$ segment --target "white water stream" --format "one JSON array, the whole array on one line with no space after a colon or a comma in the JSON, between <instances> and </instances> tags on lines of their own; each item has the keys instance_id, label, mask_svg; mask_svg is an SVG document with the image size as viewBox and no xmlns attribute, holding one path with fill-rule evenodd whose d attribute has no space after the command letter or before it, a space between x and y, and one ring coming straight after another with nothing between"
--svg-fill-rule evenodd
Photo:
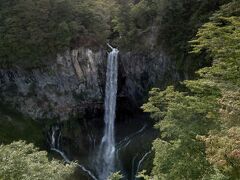
<instances>
[{"instance_id":1,"label":"white water stream","mask_svg":"<svg viewBox=\"0 0 240 180\"><path fill-rule=\"evenodd\" d=\"M105 96L105 100L104 105L105 111L104 118L105 126L103 138L102 138L98 153L96 172L97 170L98 178L101 180L106 180L109 175L115 170L115 128L114 128L116 105L117 90L118 70L118 49L111 47L108 43L108 46L113 50L108 54L107 65L106 79Z\"/></svg>"},{"instance_id":2,"label":"white water stream","mask_svg":"<svg viewBox=\"0 0 240 180\"><path fill-rule=\"evenodd\" d=\"M61 156L64 160L67 163L71 163L71 162L65 154L60 148L61 131L60 127L57 125L55 125L51 127L51 131L47 132L50 134L48 134L50 139L49 143L52 151L56 152L61 155ZM83 171L94 180L98 180L92 173L90 170L88 170L82 165L74 162L75 165L79 167Z\"/></svg>"}]
</instances>

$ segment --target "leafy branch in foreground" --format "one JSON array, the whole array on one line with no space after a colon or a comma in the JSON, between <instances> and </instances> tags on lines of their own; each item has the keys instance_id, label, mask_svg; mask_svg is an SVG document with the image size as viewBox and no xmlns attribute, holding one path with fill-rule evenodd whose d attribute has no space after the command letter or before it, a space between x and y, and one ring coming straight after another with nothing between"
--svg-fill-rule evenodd
<instances>
[{"instance_id":1,"label":"leafy branch in foreground","mask_svg":"<svg viewBox=\"0 0 240 180\"><path fill-rule=\"evenodd\" d=\"M43 151L39 151L33 144L27 144L23 141L17 141L19 142L14 142L8 145L0 145L0 179L5 180L13 179L17 180L19 179L30 180L34 179L45 180L51 179L56 180L60 180L69 179L74 171L74 165L72 164L68 165L68 164L65 165L60 162L56 160L49 161L47 156L47 152Z\"/></svg>"},{"instance_id":2,"label":"leafy branch in foreground","mask_svg":"<svg viewBox=\"0 0 240 180\"><path fill-rule=\"evenodd\" d=\"M234 1L224 6L211 17L210 22L205 24L199 29L196 40L191 41L193 48L193 53L198 53L204 51L213 59L213 63L211 67L207 67L197 71L200 77L198 80L184 81L180 91L170 87L163 91L154 88L150 93L149 101L143 107L144 111L150 113L152 117L157 122L156 126L160 131L160 137L154 141L153 146L155 151L154 166L152 173L152 178L157 180L166 179L212 179L216 180L225 179L240 179L240 146L239 142L240 116L240 49L240 5L239 1Z\"/></svg>"}]
</instances>

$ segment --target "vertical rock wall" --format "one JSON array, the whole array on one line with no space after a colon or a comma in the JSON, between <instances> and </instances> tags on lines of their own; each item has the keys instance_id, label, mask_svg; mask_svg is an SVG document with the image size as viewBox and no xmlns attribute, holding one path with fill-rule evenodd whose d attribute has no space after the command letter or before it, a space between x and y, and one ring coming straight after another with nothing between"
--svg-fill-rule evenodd
<instances>
[{"instance_id":1,"label":"vertical rock wall","mask_svg":"<svg viewBox=\"0 0 240 180\"><path fill-rule=\"evenodd\" d=\"M66 120L78 113L84 112L90 109L101 109L103 104L105 81L107 51L103 50L95 51L85 48L79 48L74 50L68 51L61 55L59 54L53 64L40 69L35 69L28 71L21 69L0 69L0 91L1 102L11 106L24 114L28 115L34 119L48 119L57 118L60 120ZM124 98L128 103L129 109L132 106L139 107L148 93L148 90L152 87L163 87L170 82L178 81L179 77L174 64L164 53L160 51L145 53L120 52L119 63L119 83L118 98Z\"/></svg>"}]
</instances>

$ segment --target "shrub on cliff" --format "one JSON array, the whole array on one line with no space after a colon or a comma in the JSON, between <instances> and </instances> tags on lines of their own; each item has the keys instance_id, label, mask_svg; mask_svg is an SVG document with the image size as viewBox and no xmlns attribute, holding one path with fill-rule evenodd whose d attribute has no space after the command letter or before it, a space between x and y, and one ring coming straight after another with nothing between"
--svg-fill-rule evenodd
<instances>
[{"instance_id":1,"label":"shrub on cliff","mask_svg":"<svg viewBox=\"0 0 240 180\"><path fill-rule=\"evenodd\" d=\"M112 173L110 176L109 178L108 176L108 180L119 180L123 179L123 175L120 174L120 172L114 172L116 173Z\"/></svg>"}]
</instances>

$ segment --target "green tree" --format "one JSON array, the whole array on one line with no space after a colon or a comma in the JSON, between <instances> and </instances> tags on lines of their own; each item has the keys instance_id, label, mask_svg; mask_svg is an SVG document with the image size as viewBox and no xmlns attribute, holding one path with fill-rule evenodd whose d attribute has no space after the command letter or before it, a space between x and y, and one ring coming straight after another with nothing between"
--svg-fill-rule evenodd
<instances>
[{"instance_id":1,"label":"green tree","mask_svg":"<svg viewBox=\"0 0 240 180\"><path fill-rule=\"evenodd\" d=\"M204 143L196 138L197 135L205 135L213 128L217 127L216 120L218 117L218 111L217 99L220 94L217 88L209 82L197 81L186 81L185 84L189 91L181 92L175 91L173 87L168 87L165 91L161 91L158 89L153 89L150 93L149 102L143 106L145 112L150 112L152 117L158 122L155 127L160 129L160 138L156 139L153 144L153 148L155 151L153 174L156 179L201 179L206 172L211 170L210 165L206 159L204 151L205 151Z\"/></svg>"},{"instance_id":2,"label":"green tree","mask_svg":"<svg viewBox=\"0 0 240 180\"><path fill-rule=\"evenodd\" d=\"M221 91L222 96L217 103L221 106L219 110L220 117L219 122L221 125L221 130L217 131L211 131L209 136L201 137L206 145L207 158L211 164L226 176L232 179L240 179L240 168L239 163L240 159L239 142L240 114L240 75L239 71L240 67L240 53L239 49L240 35L240 5L239 1L233 1L233 2L222 7L220 11L216 12L212 17L210 22L205 24L199 31L197 35L198 38L192 42L194 47L194 52L206 51L213 59L213 66L205 68L199 71L200 75L205 79L209 79L215 83Z\"/></svg>"},{"instance_id":3,"label":"green tree","mask_svg":"<svg viewBox=\"0 0 240 180\"><path fill-rule=\"evenodd\" d=\"M5 180L22 180L22 179L26 180L30 180L34 179L39 180L46 180L50 179L57 180L69 179L74 170L74 165L65 165L55 160L48 161L47 152L43 151L39 151L33 144L27 144L22 141L17 141L19 142L14 142L8 145L0 145L0 179Z\"/></svg>"},{"instance_id":4,"label":"green tree","mask_svg":"<svg viewBox=\"0 0 240 180\"><path fill-rule=\"evenodd\" d=\"M120 34L115 40L121 48L130 51L135 51L147 54L150 51L158 51L159 49L169 56L168 57L176 64L177 70L182 78L187 74L191 77L195 76L195 71L202 67L209 66L210 61L203 61L204 54L192 54L188 53L191 49L191 48L188 42L196 35L198 28L202 26L217 9L223 4L232 1L230 0L203 0L199 1L193 0L139 0L135 1L131 0L118 0L119 8L113 22L114 32Z\"/></svg>"},{"instance_id":5,"label":"green tree","mask_svg":"<svg viewBox=\"0 0 240 180\"><path fill-rule=\"evenodd\" d=\"M197 39L192 41L193 49L194 54L204 51L214 60L212 66L204 68L198 71L199 76L199 80L185 81L180 88L177 90L172 87L168 87L164 92L154 88L150 93L149 101L143 107L144 111L150 113L153 119L157 120L156 128L160 128L160 138L154 141L153 148L155 150L154 167L152 173L153 179L240 179L239 152L240 104L240 75L239 71L240 67L240 53L239 49L240 35L239 26L240 28L240 5L239 0L225 5L212 16L209 23L204 24L199 30L197 34Z\"/></svg>"},{"instance_id":6,"label":"green tree","mask_svg":"<svg viewBox=\"0 0 240 180\"><path fill-rule=\"evenodd\" d=\"M109 23L110 19L109 15L110 8L112 3L106 3L111 0L97 0L99 1L90 0L86 1L74 0L20 0L12 1L0 0L0 51L0 65L3 67L16 66L20 66L28 68L36 67L44 65L50 60L55 58L57 54L67 49L77 47L80 43L82 47L92 40L92 44L103 43L109 35L110 29ZM104 1L106 5L103 7Z\"/></svg>"}]
</instances>

